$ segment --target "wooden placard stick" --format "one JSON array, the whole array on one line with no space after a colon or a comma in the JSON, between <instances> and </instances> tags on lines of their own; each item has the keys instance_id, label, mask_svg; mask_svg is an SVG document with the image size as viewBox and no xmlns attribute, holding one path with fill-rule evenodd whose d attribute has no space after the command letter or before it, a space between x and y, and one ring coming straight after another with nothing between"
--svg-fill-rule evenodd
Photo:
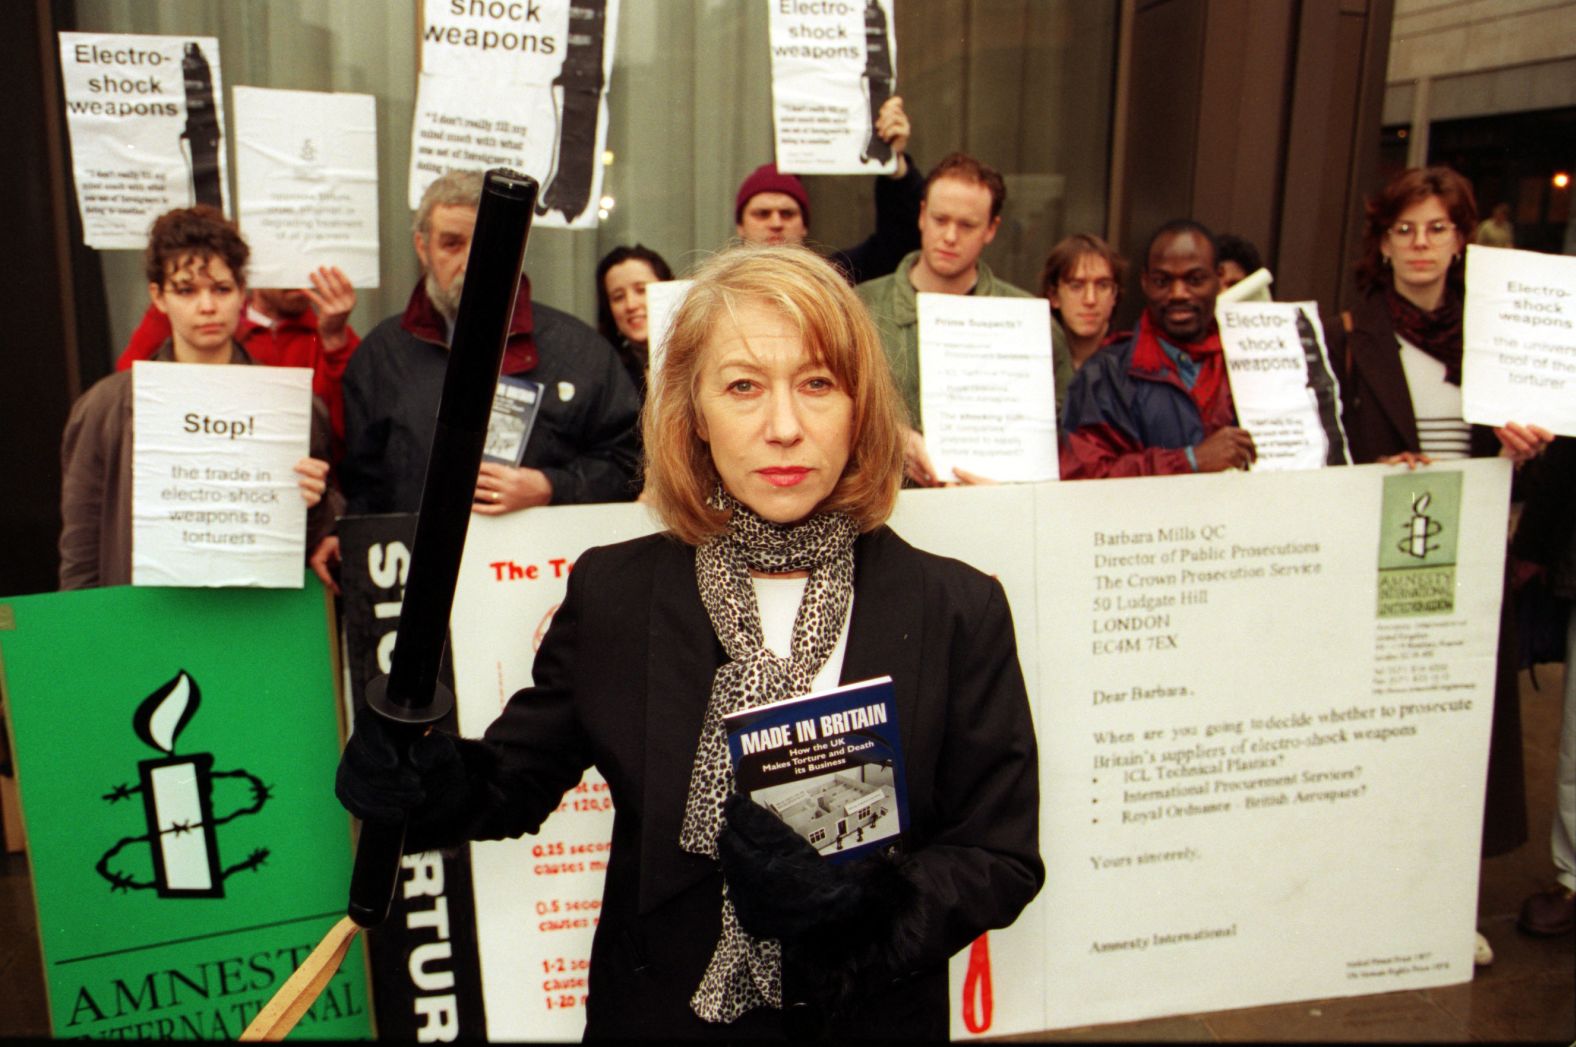
<instances>
[{"instance_id":1,"label":"wooden placard stick","mask_svg":"<svg viewBox=\"0 0 1576 1047\"><path fill-rule=\"evenodd\" d=\"M285 1037L317 999L337 971L361 927L348 915L341 918L262 1009L238 1038L242 1041L278 1041Z\"/></svg>"}]
</instances>

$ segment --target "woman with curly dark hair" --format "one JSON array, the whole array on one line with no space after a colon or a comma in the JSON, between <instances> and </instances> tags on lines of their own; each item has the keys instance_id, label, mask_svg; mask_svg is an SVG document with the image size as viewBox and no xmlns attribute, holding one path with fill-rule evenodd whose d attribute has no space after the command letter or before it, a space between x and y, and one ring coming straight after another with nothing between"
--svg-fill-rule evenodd
<instances>
[{"instance_id":1,"label":"woman with curly dark hair","mask_svg":"<svg viewBox=\"0 0 1576 1047\"><path fill-rule=\"evenodd\" d=\"M133 441L132 437L133 371L117 371L94 384L74 403L61 440L62 485L59 581L62 590L131 584L133 577ZM252 365L255 359L234 339L244 311L249 248L235 223L211 206L202 205L165 212L153 222L143 260L151 305L167 318L171 334L151 357L157 362L211 365ZM310 550L332 527L343 500L328 479L331 431L327 406L313 396L309 455L294 464L301 495L308 508L306 549Z\"/></svg>"}]
</instances>

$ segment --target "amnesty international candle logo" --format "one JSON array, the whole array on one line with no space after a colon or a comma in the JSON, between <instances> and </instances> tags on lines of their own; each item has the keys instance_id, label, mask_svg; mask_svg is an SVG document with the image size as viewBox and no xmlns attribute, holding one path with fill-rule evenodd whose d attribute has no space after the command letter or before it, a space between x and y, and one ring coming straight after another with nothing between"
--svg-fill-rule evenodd
<instances>
[{"instance_id":1,"label":"amnesty international candle logo","mask_svg":"<svg viewBox=\"0 0 1576 1047\"><path fill-rule=\"evenodd\" d=\"M1457 553L1462 481L1461 473L1422 469L1388 477L1384 480L1379 542L1378 618L1396 618L1447 615L1454 611Z\"/></svg>"},{"instance_id":2,"label":"amnesty international candle logo","mask_svg":"<svg viewBox=\"0 0 1576 1047\"><path fill-rule=\"evenodd\" d=\"M197 683L184 669L154 691L140 704L133 717L133 730L142 741L162 755L138 762L139 785L119 784L102 798L113 805L140 794L145 814L145 834L124 837L103 854L94 868L118 892L153 889L162 898L223 898L225 880L237 872L260 869L269 856L268 848L254 848L245 859L226 868L221 862L218 827L236 819L259 813L270 797L270 788L246 770L213 771L213 754L178 755L175 750L178 737L197 712L202 695ZM214 780L236 780L245 784L244 802L219 818L214 815ZM150 870L127 871L124 852L137 850L146 845Z\"/></svg>"},{"instance_id":3,"label":"amnesty international candle logo","mask_svg":"<svg viewBox=\"0 0 1576 1047\"><path fill-rule=\"evenodd\" d=\"M310 575L300 589L143 587L123 586L9 598L10 629L0 615L0 670L23 813L52 1033L57 1038L233 1041L343 914L352 861L348 817L332 795L340 744L327 606L321 586ZM350 954L290 1038L346 1041L369 1038L372 1031L367 965L360 951Z\"/></svg>"}]
</instances>

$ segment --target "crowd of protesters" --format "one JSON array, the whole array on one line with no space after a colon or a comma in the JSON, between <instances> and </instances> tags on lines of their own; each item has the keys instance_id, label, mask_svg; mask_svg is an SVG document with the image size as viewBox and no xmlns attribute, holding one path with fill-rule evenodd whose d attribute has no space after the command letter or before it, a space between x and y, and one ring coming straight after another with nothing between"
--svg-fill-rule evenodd
<instances>
[{"instance_id":1,"label":"crowd of protesters","mask_svg":"<svg viewBox=\"0 0 1576 1047\"><path fill-rule=\"evenodd\" d=\"M1125 259L1096 233L1079 232L1050 247L1036 287L1015 288L981 260L1009 205L1002 175L979 158L953 152L923 175L906 151L911 127L899 98L883 107L877 130L893 149L896 171L874 178L875 231L864 241L828 255L873 321L902 406L903 481L910 486L989 483L963 470L941 477L927 455L920 411L917 293L1044 298L1050 305L1061 477L1070 480L1251 469L1258 453L1251 434L1239 425L1214 316L1219 292L1265 266L1256 246L1182 215L1153 231L1137 259ZM336 587L335 514L416 511L481 194L481 175L454 172L431 183L414 217L411 241L422 271L405 309L359 338L346 322L356 295L338 269L321 268L299 289L248 289L246 244L234 222L203 206L169 212L155 221L146 251L149 310L114 374L89 389L74 406L63 440L61 588L129 583L131 474L130 365L134 360L301 366L313 371L312 454L296 466L309 514L308 561L327 586ZM1325 334L1352 462L1426 467L1448 459L1497 455L1514 462L1526 522L1510 556L1495 699L1483 854L1506 853L1527 838L1517 706L1517 597L1530 583L1545 587L1558 607L1576 595L1571 493L1576 487L1570 443L1532 425L1474 426L1462 420L1462 322L1466 243L1509 243L1508 208L1481 223L1471 184L1448 167L1406 170L1367 201L1362 256L1352 261L1361 296L1351 310L1327 318ZM657 249L636 244L614 248L596 266L596 327L534 299L524 274L508 328L502 374L535 380L544 391L540 413L518 465L484 463L475 479L474 512L495 515L548 505L634 500L643 494L641 411L659 378L648 370L653 348L646 289L676 274ZM733 201L737 238L746 244L797 245L810 238L810 198L802 181L768 163L745 176ZM1528 899L1520 926L1534 935L1570 932L1576 874L1572 801L1576 702L1568 677L1554 846L1557 885ZM1132 331L1113 330L1113 317L1132 270L1144 304ZM1480 935L1479 963L1493 959ZM1576 617L1564 644L1576 644Z\"/></svg>"}]
</instances>

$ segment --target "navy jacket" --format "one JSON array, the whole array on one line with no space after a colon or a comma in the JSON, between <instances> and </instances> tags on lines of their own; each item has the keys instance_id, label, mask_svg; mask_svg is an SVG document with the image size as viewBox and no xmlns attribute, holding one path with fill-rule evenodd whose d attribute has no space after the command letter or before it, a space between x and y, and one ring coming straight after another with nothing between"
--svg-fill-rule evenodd
<instances>
[{"instance_id":1,"label":"navy jacket","mask_svg":"<svg viewBox=\"0 0 1576 1047\"><path fill-rule=\"evenodd\" d=\"M586 324L561 311L531 301L523 288L508 341L534 337L538 361L529 371L513 372L507 355L503 372L522 374L544 385L542 402L521 465L542 470L553 486L552 504L628 501L635 497L634 476L640 453L636 431L640 399L612 346ZM339 469L350 513L418 512L448 359L442 333L419 308L427 299L419 284L407 313L385 319L364 338L344 376L346 453Z\"/></svg>"},{"instance_id":2,"label":"navy jacket","mask_svg":"<svg viewBox=\"0 0 1576 1047\"><path fill-rule=\"evenodd\" d=\"M1184 448L1195 446L1218 429L1236 423L1228 382L1222 381L1219 392L1202 415L1173 369L1147 370L1133 363L1137 334L1103 348L1085 362L1069 387L1061 422L1064 438L1061 450L1061 476L1066 479L1186 473L1193 471Z\"/></svg>"}]
</instances>

